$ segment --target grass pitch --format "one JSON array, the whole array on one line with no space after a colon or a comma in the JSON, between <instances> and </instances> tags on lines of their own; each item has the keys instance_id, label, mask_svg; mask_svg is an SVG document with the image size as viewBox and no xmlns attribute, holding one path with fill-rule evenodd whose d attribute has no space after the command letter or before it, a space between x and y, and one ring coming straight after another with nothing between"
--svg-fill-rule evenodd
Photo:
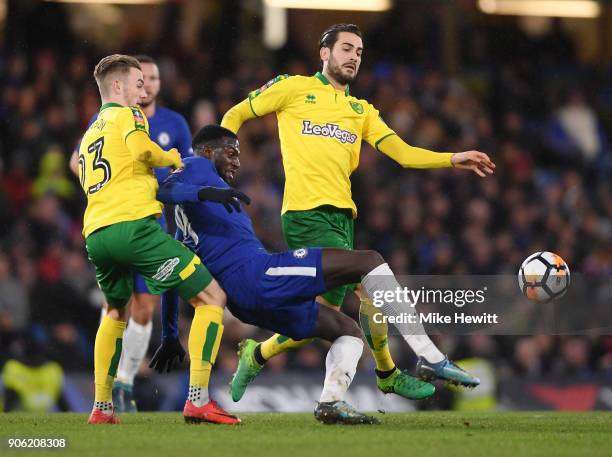
<instances>
[{"instance_id":1,"label":"grass pitch","mask_svg":"<svg viewBox=\"0 0 612 457\"><path fill-rule=\"evenodd\" d=\"M244 424L237 426L223 426L208 424L186 425L179 413L151 413L123 414L120 426L88 426L86 414L62 413L45 415L25 414L0 414L0 454L20 456L62 455L151 457L156 456L214 457L229 456L240 457L363 456L372 457L389 456L447 457L590 456L612 456L612 413L592 413L505 412L487 413L425 412L419 413L377 415L384 423L379 426L333 426L318 424L310 414L258 413L241 415ZM55 450L31 449L7 450L7 439L15 437L62 437L68 440L67 448Z\"/></svg>"}]
</instances>

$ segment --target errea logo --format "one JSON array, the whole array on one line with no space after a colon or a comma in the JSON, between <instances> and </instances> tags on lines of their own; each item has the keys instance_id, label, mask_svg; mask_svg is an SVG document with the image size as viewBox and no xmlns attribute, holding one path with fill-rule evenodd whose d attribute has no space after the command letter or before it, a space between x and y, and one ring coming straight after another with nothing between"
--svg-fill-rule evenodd
<instances>
[{"instance_id":1,"label":"errea logo","mask_svg":"<svg viewBox=\"0 0 612 457\"><path fill-rule=\"evenodd\" d=\"M357 139L357 135L349 131L341 129L339 125L330 123L327 123L323 125L313 124L310 121L304 120L303 125L302 134L312 136L320 136L338 139L342 143L354 144Z\"/></svg>"}]
</instances>

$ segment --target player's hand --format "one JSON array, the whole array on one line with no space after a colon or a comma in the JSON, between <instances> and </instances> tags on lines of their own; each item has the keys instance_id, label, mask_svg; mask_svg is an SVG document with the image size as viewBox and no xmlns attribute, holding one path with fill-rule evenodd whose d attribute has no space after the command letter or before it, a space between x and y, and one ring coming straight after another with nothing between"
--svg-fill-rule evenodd
<instances>
[{"instance_id":1,"label":"player's hand","mask_svg":"<svg viewBox=\"0 0 612 457\"><path fill-rule=\"evenodd\" d=\"M223 204L228 212L230 213L234 210L241 213L241 208L240 201L248 205L251 201L249 197L245 194L236 189L230 188L220 188L209 186L199 189L198 196L200 201L209 201Z\"/></svg>"},{"instance_id":2,"label":"player's hand","mask_svg":"<svg viewBox=\"0 0 612 457\"><path fill-rule=\"evenodd\" d=\"M180 154L176 148L173 148L168 151L168 154L171 154L173 162L172 166L175 170L180 169L184 167Z\"/></svg>"},{"instance_id":3,"label":"player's hand","mask_svg":"<svg viewBox=\"0 0 612 457\"><path fill-rule=\"evenodd\" d=\"M483 178L488 174L493 174L496 167L495 165L485 153L473 150L468 151L452 154L451 161L453 167L458 168L471 170Z\"/></svg>"},{"instance_id":4,"label":"player's hand","mask_svg":"<svg viewBox=\"0 0 612 457\"><path fill-rule=\"evenodd\" d=\"M162 343L156 351L150 362L149 367L155 369L158 373L169 372L174 368L179 366L185 359L185 351L178 339L170 338L162 339Z\"/></svg>"}]
</instances>

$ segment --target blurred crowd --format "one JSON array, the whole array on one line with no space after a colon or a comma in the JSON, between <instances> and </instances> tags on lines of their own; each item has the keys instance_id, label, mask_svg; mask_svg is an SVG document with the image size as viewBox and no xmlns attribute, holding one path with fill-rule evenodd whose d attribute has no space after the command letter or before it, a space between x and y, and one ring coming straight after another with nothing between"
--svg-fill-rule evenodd
<instances>
[{"instance_id":1,"label":"blurred crowd","mask_svg":"<svg viewBox=\"0 0 612 457\"><path fill-rule=\"evenodd\" d=\"M356 225L356 247L377 249L399 274L515 274L524 257L538 250L551 250L563 256L573 272L612 274L612 152L609 135L612 118L612 79L577 62L570 46L553 50L520 35L524 54L510 54L508 61L497 61L501 53L486 30L473 30L462 44L463 71L452 78L430 61L416 56L409 62L400 55L369 57L368 36L362 69L350 91L374 104L388 124L410 144L438 151L484 150L498 164L495 175L485 179L457 170L405 170L364 143L358 170L353 175L353 194L360 212ZM0 365L10 357L26 357L36 352L59 362L66 371L90 371L101 300L91 264L87 261L81 230L85 201L77 179L68 170L68 159L100 101L91 73L101 52L89 49L66 54L53 47L40 47L24 53L16 49L1 49L0 137ZM160 103L185 115L193 132L204 125L218 122L227 109L279 73L312 74L319 69L318 62L299 58L283 60L284 64L234 62L232 74L221 76L207 72L207 50L178 49L155 54L163 76ZM612 338L592 331L587 336L465 337L435 337L447 353L456 358L476 356L490 360L504 374L528 377L569 376L584 379L612 375ZM243 165L236 185L253 199L249 209L256 231L269 250L285 249L280 227L280 210L284 180L275 115L247 122L240 132ZM236 342L247 336L263 337L269 333L228 320L218 362L220 370L232 371L236 363ZM325 345L317 343L270 361L271 370L323 368ZM393 352L402 365L411 368L414 361L407 348L394 339ZM187 336L191 310L182 308L181 334ZM361 366L369 370L374 367L365 350ZM150 350L160 341L158 319ZM589 303L575 303L587 312Z\"/></svg>"}]
</instances>

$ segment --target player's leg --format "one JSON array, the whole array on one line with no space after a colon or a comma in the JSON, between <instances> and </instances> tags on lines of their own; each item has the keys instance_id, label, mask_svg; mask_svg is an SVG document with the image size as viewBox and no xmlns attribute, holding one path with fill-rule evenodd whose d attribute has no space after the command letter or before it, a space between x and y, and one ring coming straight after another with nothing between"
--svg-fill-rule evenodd
<instances>
[{"instance_id":1,"label":"player's leg","mask_svg":"<svg viewBox=\"0 0 612 457\"><path fill-rule=\"evenodd\" d=\"M126 312L125 307L132 293L132 277L130 271L116 264L106 248L112 244L115 237L112 226L92 234L87 238L86 243L89 256L96 268L96 278L106 298L108 305L107 312L101 321L96 335L94 349L94 373L95 393L94 406L88 422L92 424L110 423L114 424L120 422L114 413L112 398L112 387L122 350L122 339L126 324Z\"/></svg>"},{"instance_id":2,"label":"player's leg","mask_svg":"<svg viewBox=\"0 0 612 457\"><path fill-rule=\"evenodd\" d=\"M211 422L229 424L240 423L239 419L220 408L208 395L208 388L212 367L215 361L223 331L222 323L226 299L225 294L219 285L212 277L196 255L161 229L159 225L153 221L143 221L137 229L139 236L135 256L134 269L144 277L148 288L153 294L160 294L168 290L176 289L180 296L195 308L188 341L188 349L190 357L190 371L189 394L184 410L185 420L189 422Z\"/></svg>"},{"instance_id":3,"label":"player's leg","mask_svg":"<svg viewBox=\"0 0 612 457\"><path fill-rule=\"evenodd\" d=\"M282 226L285 239L290 249L296 249L313 246L322 247L336 247L348 249L353 249L353 220L351 216L343 211L329 207L306 211L289 211L282 216ZM259 344L251 340L246 340L241 343L239 356L243 357L257 356L258 360L264 362L281 353L308 344L310 340L297 340L278 334L276 334ZM343 285L328 291L317 297L317 302L326 305L339 309L350 286ZM385 351L381 347L380 354Z\"/></svg>"},{"instance_id":4,"label":"player's leg","mask_svg":"<svg viewBox=\"0 0 612 457\"><path fill-rule=\"evenodd\" d=\"M262 369L266 362L275 356L290 349L298 348L308 344L312 341L312 338L308 338L297 340L287 336L276 333L274 335L261 343L249 338L243 340L239 342L237 354L238 356L238 366L232 377L230 384L230 388L233 401L237 402L241 399L250 383L255 379Z\"/></svg>"},{"instance_id":5,"label":"player's leg","mask_svg":"<svg viewBox=\"0 0 612 457\"><path fill-rule=\"evenodd\" d=\"M148 349L152 331L152 319L155 308L159 305L159 296L150 293L141 275L134 274L134 292L130 305L130 316L123 338L123 348L116 379L113 388L113 403L118 412L137 412L133 391L134 379L140 367Z\"/></svg>"},{"instance_id":6,"label":"player's leg","mask_svg":"<svg viewBox=\"0 0 612 457\"><path fill-rule=\"evenodd\" d=\"M290 247L295 248L303 246L316 246L349 249L354 247L354 220L351 215L341 210L324 209L300 212L289 212L283 215L283 230L287 241ZM375 369L377 384L380 390L386 393L395 393L410 399L419 399L430 395L434 392L430 385L424 385L397 368L391 355L388 342L388 330L386 324L376 324L371 319L374 310L370 299L362 294L357 293L360 300L359 322L375 362ZM338 310L343 302L347 291L355 287L344 284L329 290L317 299L320 303L336 306ZM274 355L284 348L278 348L273 344L276 340L275 336L262 344L262 346L271 346L272 350L264 351ZM289 340L284 347L290 347L295 343Z\"/></svg>"},{"instance_id":7,"label":"player's leg","mask_svg":"<svg viewBox=\"0 0 612 457\"><path fill-rule=\"evenodd\" d=\"M332 343L326 359L326 376L323 390L315 415L318 419L327 423L377 423L375 419L358 412L344 402L344 397L354 375L363 347L360 330L355 321L344 314L316 302L315 297L326 290L321 260L322 252L320 248L312 248L256 257L234 274L237 279L225 279L224 284L232 298L231 308L234 315L245 322L285 334L297 340L317 337ZM232 393L241 374L239 369L232 382ZM255 358L250 358L248 365L262 367ZM252 292L253 288L257 290L256 296Z\"/></svg>"},{"instance_id":8,"label":"player's leg","mask_svg":"<svg viewBox=\"0 0 612 457\"><path fill-rule=\"evenodd\" d=\"M345 424L376 424L380 423L376 418L364 414L356 410L344 400L347 391L356 372L357 365L363 350L363 343L361 337L361 332L354 320L332 308L320 304L313 336L332 342L326 357L326 375L321 395L314 413L316 420L328 424L340 423Z\"/></svg>"},{"instance_id":9,"label":"player's leg","mask_svg":"<svg viewBox=\"0 0 612 457\"><path fill-rule=\"evenodd\" d=\"M123 339L123 348L116 379L113 388L113 400L116 410L120 412L137 412L137 406L135 401L133 389L134 379L146 355L149 345L153 328L152 321L154 310L160 306L160 296L151 294L143 277L137 273L134 273L134 292L129 307L129 317L126 330ZM167 232L166 217L162 212L162 216L155 221Z\"/></svg>"},{"instance_id":10,"label":"player's leg","mask_svg":"<svg viewBox=\"0 0 612 457\"><path fill-rule=\"evenodd\" d=\"M119 419L115 416L112 398L112 388L121 352L123 334L126 326L126 314L124 308L114 308L111 304L97 331L94 346L94 378L95 388L94 405L89 420L89 424L110 423L119 423Z\"/></svg>"},{"instance_id":11,"label":"player's leg","mask_svg":"<svg viewBox=\"0 0 612 457\"><path fill-rule=\"evenodd\" d=\"M208 389L212 367L216 360L224 327L222 323L226 299L225 293L216 281L210 277L210 281L203 291L188 300L195 309L188 340L188 349L190 357L190 371L189 392L183 413L186 422L190 423L207 422L212 422L231 425L240 423L240 419L220 408L214 400L210 399Z\"/></svg>"},{"instance_id":12,"label":"player's leg","mask_svg":"<svg viewBox=\"0 0 612 457\"><path fill-rule=\"evenodd\" d=\"M339 284L361 280L362 289L368 297L372 298L374 294L387 291L394 292L401 289L393 273L380 254L374 251L348 251L340 249L326 248L323 252L323 269L327 286L332 287ZM476 387L480 381L460 368L445 357L427 335L425 330L418 319L414 319L414 323L403 322L394 324L405 340L419 357L417 371L422 378L427 379L437 378L469 387ZM396 316L406 312L416 314L415 307L393 300L385 303L378 309L382 314Z\"/></svg>"},{"instance_id":13,"label":"player's leg","mask_svg":"<svg viewBox=\"0 0 612 457\"><path fill-rule=\"evenodd\" d=\"M354 220L349 212L336 210L331 212L323 211L312 214L295 213L283 218L284 226L287 239L291 239L293 243L305 246L316 246L348 249L352 250L354 246ZM386 326L379 326L366 340L375 362L375 370L378 382L398 372L389 349L387 330ZM343 303L347 292L355 287L345 284L328 291L320 297L317 298L319 302L340 307ZM371 309L368 298L357 293L360 303L360 315L359 323L366 322ZM367 332L364 328L364 334L367 338Z\"/></svg>"}]
</instances>

